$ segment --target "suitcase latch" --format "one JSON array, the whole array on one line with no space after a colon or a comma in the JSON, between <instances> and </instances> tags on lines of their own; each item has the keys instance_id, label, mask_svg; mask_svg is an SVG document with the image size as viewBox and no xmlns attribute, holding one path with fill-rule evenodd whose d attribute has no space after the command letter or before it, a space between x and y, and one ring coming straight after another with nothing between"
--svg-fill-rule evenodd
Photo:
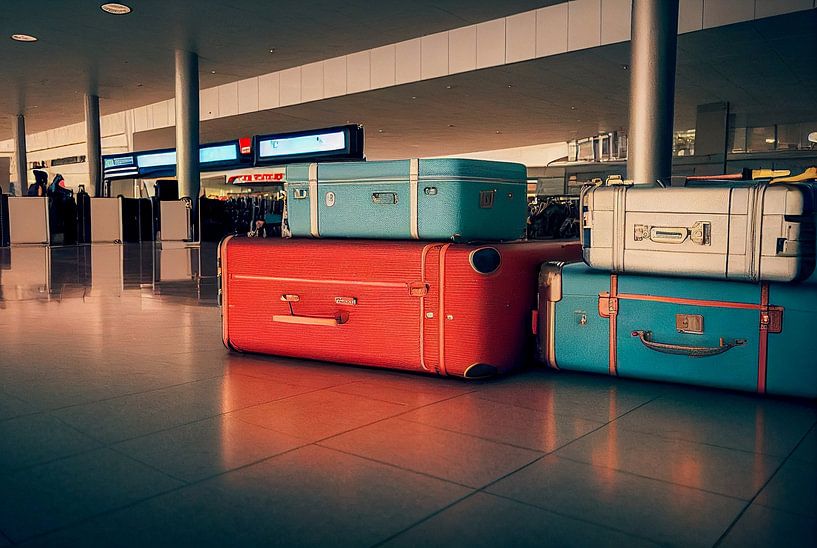
<instances>
[{"instance_id":1,"label":"suitcase latch","mask_svg":"<svg viewBox=\"0 0 817 548\"><path fill-rule=\"evenodd\" d=\"M768 310L761 311L760 320L761 329L767 329L769 333L782 333L783 307L769 307Z\"/></svg>"},{"instance_id":2,"label":"suitcase latch","mask_svg":"<svg viewBox=\"0 0 817 548\"><path fill-rule=\"evenodd\" d=\"M693 314L676 314L676 330L681 333L694 334L703 334L704 330L704 320L703 315Z\"/></svg>"},{"instance_id":3,"label":"suitcase latch","mask_svg":"<svg viewBox=\"0 0 817 548\"><path fill-rule=\"evenodd\" d=\"M305 189L294 189L293 192L293 197L296 199L306 199L308 196L308 191Z\"/></svg>"},{"instance_id":4,"label":"suitcase latch","mask_svg":"<svg viewBox=\"0 0 817 548\"><path fill-rule=\"evenodd\" d=\"M409 291L411 296L418 297L423 297L427 295L429 288L428 284L422 282L414 282L409 285Z\"/></svg>"},{"instance_id":5,"label":"suitcase latch","mask_svg":"<svg viewBox=\"0 0 817 548\"><path fill-rule=\"evenodd\" d=\"M495 194L495 190L484 190L480 192L480 208L484 209L488 209L493 207Z\"/></svg>"},{"instance_id":6,"label":"suitcase latch","mask_svg":"<svg viewBox=\"0 0 817 548\"><path fill-rule=\"evenodd\" d=\"M617 314L618 310L618 298L610 297L609 293L603 293L599 295L598 308L598 312L600 317L608 318Z\"/></svg>"},{"instance_id":7,"label":"suitcase latch","mask_svg":"<svg viewBox=\"0 0 817 548\"><path fill-rule=\"evenodd\" d=\"M396 193L390 192L376 192L372 194L372 203L380 205L394 205L398 203L398 197Z\"/></svg>"},{"instance_id":8,"label":"suitcase latch","mask_svg":"<svg viewBox=\"0 0 817 548\"><path fill-rule=\"evenodd\" d=\"M649 240L656 243L671 244L680 244L684 242L688 239L693 243L697 245L711 245L711 223L707 221L699 221L690 227L659 227L641 224L634 225L634 232L633 237L634 241L638 241Z\"/></svg>"},{"instance_id":9,"label":"suitcase latch","mask_svg":"<svg viewBox=\"0 0 817 548\"><path fill-rule=\"evenodd\" d=\"M280 300L286 302L298 302L301 300L300 299L299 295L293 294L285 294L281 296Z\"/></svg>"}]
</instances>

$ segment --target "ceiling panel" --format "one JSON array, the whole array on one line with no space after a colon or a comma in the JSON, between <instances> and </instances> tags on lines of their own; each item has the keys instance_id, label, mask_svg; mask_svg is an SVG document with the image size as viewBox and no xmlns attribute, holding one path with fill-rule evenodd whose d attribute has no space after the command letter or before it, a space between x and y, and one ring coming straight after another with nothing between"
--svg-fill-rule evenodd
<instances>
[{"instance_id":1,"label":"ceiling panel","mask_svg":"<svg viewBox=\"0 0 817 548\"><path fill-rule=\"evenodd\" d=\"M492 1L470 0L381 0L374 2L359 0L282 0L274 2L267 0L132 0L133 13L122 16L109 15L100 9L101 0L3 0L0 18L0 140L10 137L9 116L24 110L28 118L28 131L34 132L82 121L82 95L89 90L100 93L103 115L166 99L173 95L173 50L180 47L200 52L201 87L208 87L369 48L553 4L561 0L512 0ZM18 43L7 38L15 32L38 36L38 43Z\"/></svg>"}]
</instances>

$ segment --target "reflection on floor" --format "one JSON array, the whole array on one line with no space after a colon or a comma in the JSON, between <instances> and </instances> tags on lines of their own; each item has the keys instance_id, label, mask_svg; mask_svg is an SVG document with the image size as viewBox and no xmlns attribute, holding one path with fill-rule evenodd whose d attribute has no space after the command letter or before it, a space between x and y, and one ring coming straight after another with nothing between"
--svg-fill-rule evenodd
<instances>
[{"instance_id":1,"label":"reflection on floor","mask_svg":"<svg viewBox=\"0 0 817 548\"><path fill-rule=\"evenodd\" d=\"M214 248L110 246L66 248L11 248L0 253L0 545L232 545L307 544L416 546L420 544L491 545L814 545L817 539L817 408L811 403L530 369L509 377L485 382L466 382L291 360L230 354L221 345Z\"/></svg>"}]
</instances>

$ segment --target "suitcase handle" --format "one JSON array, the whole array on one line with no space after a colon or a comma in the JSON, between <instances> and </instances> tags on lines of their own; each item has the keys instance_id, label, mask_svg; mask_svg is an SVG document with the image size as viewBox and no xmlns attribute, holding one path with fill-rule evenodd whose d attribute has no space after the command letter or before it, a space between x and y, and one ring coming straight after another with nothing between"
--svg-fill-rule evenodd
<instances>
[{"instance_id":1,"label":"suitcase handle","mask_svg":"<svg viewBox=\"0 0 817 548\"><path fill-rule=\"evenodd\" d=\"M634 225L634 241L638 241L649 240L656 243L677 244L683 243L689 238L692 243L699 245L710 245L711 241L711 223L706 221L698 221L691 227L661 227L639 224Z\"/></svg>"},{"instance_id":2,"label":"suitcase handle","mask_svg":"<svg viewBox=\"0 0 817 548\"><path fill-rule=\"evenodd\" d=\"M318 317L308 316L286 315L273 315L273 322L293 324L303 325L326 326L333 326L331 327L342 325L348 321L348 314L342 313L334 317Z\"/></svg>"},{"instance_id":3,"label":"suitcase handle","mask_svg":"<svg viewBox=\"0 0 817 548\"><path fill-rule=\"evenodd\" d=\"M643 345L652 350L666 354L683 355L691 357L707 357L721 354L737 346L745 345L747 341L744 339L736 339L728 343L721 337L719 346L713 347L692 346L658 342L653 340L651 331L637 330L632 332L631 335L639 338Z\"/></svg>"}]
</instances>

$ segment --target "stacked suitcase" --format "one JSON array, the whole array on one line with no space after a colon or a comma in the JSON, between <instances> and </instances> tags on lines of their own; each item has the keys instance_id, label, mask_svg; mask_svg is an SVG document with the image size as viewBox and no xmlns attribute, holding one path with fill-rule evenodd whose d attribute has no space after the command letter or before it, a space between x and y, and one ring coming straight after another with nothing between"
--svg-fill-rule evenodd
<instances>
[{"instance_id":1,"label":"stacked suitcase","mask_svg":"<svg viewBox=\"0 0 817 548\"><path fill-rule=\"evenodd\" d=\"M582 241L585 264L544 264L540 273L539 355L542 361L554 368L669 381L767 393L809 397L817 396L817 340L812 331L817 319L817 275L815 271L815 203L817 183L808 176L757 181L724 180L697 181L686 188L637 188L620 185L585 188L582 197Z\"/></svg>"},{"instance_id":2,"label":"stacked suitcase","mask_svg":"<svg viewBox=\"0 0 817 548\"><path fill-rule=\"evenodd\" d=\"M219 246L224 345L236 350L473 378L505 372L524 361L531 342L530 312L536 307L536 276L541 262L579 260L579 242L520 242L526 226L526 169L524 165L484 161L445 159L288 165L286 223L293 238L275 239L229 237Z\"/></svg>"}]
</instances>

